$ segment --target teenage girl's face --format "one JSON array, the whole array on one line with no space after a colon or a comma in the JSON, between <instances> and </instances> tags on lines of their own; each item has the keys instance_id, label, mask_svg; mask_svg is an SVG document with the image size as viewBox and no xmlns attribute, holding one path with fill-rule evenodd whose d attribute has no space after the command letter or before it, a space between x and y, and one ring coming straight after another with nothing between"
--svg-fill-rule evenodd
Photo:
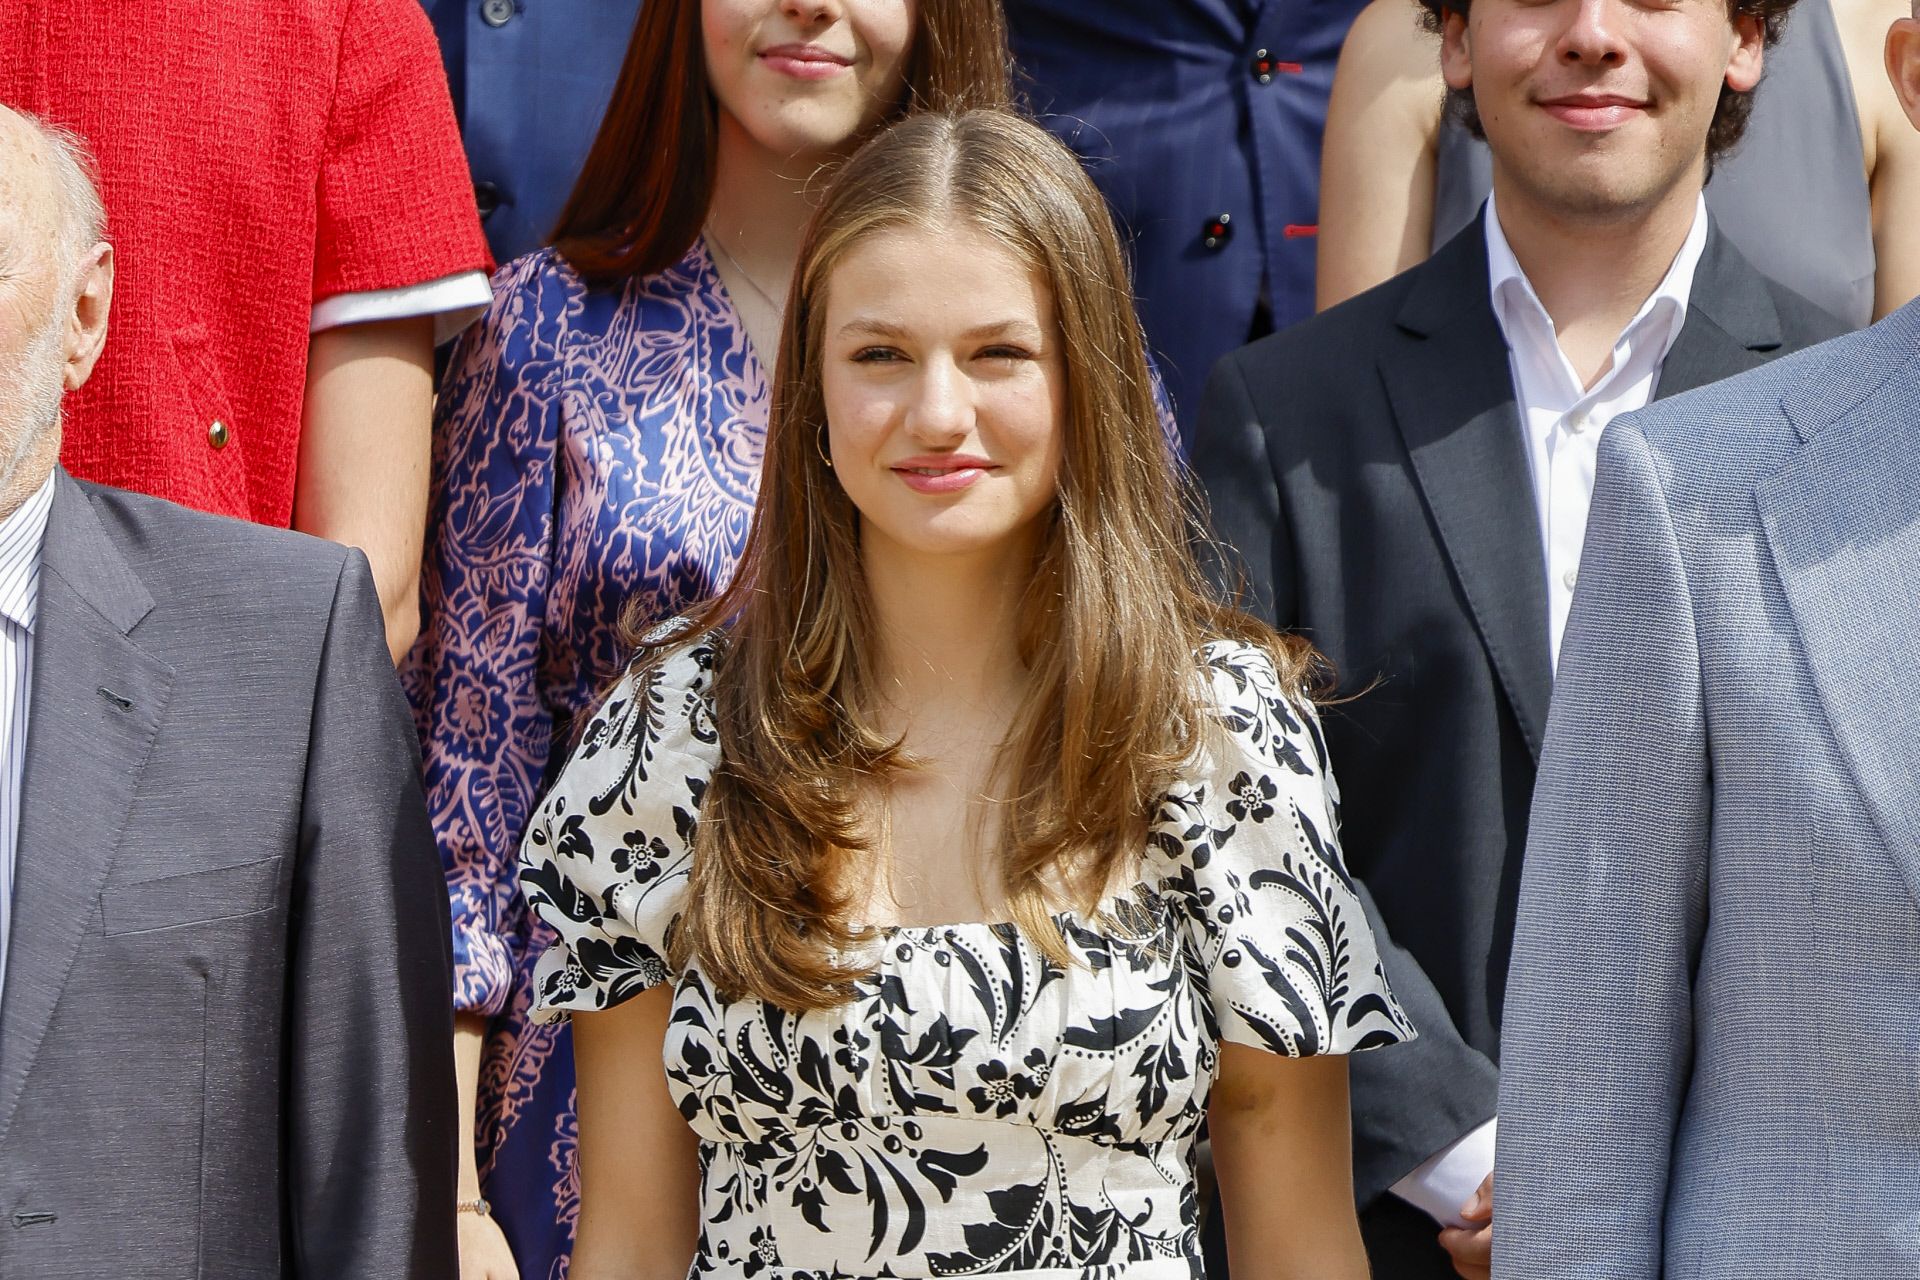
<instances>
[{"instance_id":1,"label":"teenage girl's face","mask_svg":"<svg viewBox=\"0 0 1920 1280\"><path fill-rule=\"evenodd\" d=\"M822 388L828 422L826 442L836 478L860 513L862 544L922 558L932 556L1020 557L1037 549L1044 518L1056 502L1064 443L1067 373L1048 282L994 240L967 225L937 229L903 228L872 233L850 248L827 278L822 358Z\"/></svg>"},{"instance_id":2,"label":"teenage girl's face","mask_svg":"<svg viewBox=\"0 0 1920 1280\"><path fill-rule=\"evenodd\" d=\"M776 156L823 156L839 152L881 121L902 98L918 0L701 0L704 49L710 83L721 111L763 149Z\"/></svg>"}]
</instances>

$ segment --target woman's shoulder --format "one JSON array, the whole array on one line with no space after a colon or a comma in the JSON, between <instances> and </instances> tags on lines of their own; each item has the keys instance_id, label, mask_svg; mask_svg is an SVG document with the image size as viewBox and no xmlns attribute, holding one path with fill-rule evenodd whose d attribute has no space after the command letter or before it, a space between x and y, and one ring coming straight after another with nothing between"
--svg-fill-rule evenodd
<instances>
[{"instance_id":1,"label":"woman's shoulder","mask_svg":"<svg viewBox=\"0 0 1920 1280\"><path fill-rule=\"evenodd\" d=\"M719 746L711 684L724 641L715 633L695 633L690 623L677 619L650 631L624 673L606 689L578 736L577 742L550 795L576 805L582 796L592 796L599 811L616 802L631 806L643 791L660 786L701 788L718 764Z\"/></svg>"},{"instance_id":2,"label":"woman's shoulder","mask_svg":"<svg viewBox=\"0 0 1920 1280\"><path fill-rule=\"evenodd\" d=\"M550 245L512 259L496 268L491 281L495 300L506 297L526 297L558 289L564 291L585 290L585 283L564 255Z\"/></svg>"},{"instance_id":3,"label":"woman's shoulder","mask_svg":"<svg viewBox=\"0 0 1920 1280\"><path fill-rule=\"evenodd\" d=\"M493 371L505 371L510 381L525 386L541 369L550 373L555 369L554 354L561 347L577 313L586 287L561 254L547 247L499 265L490 280L492 298L484 317L460 334L448 378L449 388L456 389L467 376L478 373L491 382Z\"/></svg>"},{"instance_id":4,"label":"woman's shoulder","mask_svg":"<svg viewBox=\"0 0 1920 1280\"><path fill-rule=\"evenodd\" d=\"M548 246L500 266L492 280L494 299L484 323L474 326L483 340L502 346L508 336L519 332L535 339L530 358L594 366L629 348L634 339L644 336L652 345L681 338L691 342L697 333L733 324L732 313L701 243L697 240L678 261L652 274L603 283L587 279L559 248Z\"/></svg>"},{"instance_id":5,"label":"woman's shoulder","mask_svg":"<svg viewBox=\"0 0 1920 1280\"><path fill-rule=\"evenodd\" d=\"M670 706L710 717L713 705L713 675L727 643L724 633L716 629L701 630L691 618L677 616L657 623L643 633L627 668L606 701L610 705L621 699L648 698L661 707Z\"/></svg>"},{"instance_id":6,"label":"woman's shoulder","mask_svg":"<svg viewBox=\"0 0 1920 1280\"><path fill-rule=\"evenodd\" d=\"M1203 642L1195 652L1197 670L1205 683L1214 709L1223 712L1256 704L1277 703L1304 708L1311 707L1300 675L1285 669L1274 648L1244 639L1220 637Z\"/></svg>"},{"instance_id":7,"label":"woman's shoulder","mask_svg":"<svg viewBox=\"0 0 1920 1280\"><path fill-rule=\"evenodd\" d=\"M1212 732L1204 735L1203 760L1215 770L1230 767L1237 770L1255 764L1301 775L1326 773L1326 750L1316 710L1302 672L1267 645L1239 638L1215 638L1201 645L1195 656L1202 683L1202 705L1213 718Z\"/></svg>"},{"instance_id":8,"label":"woman's shoulder","mask_svg":"<svg viewBox=\"0 0 1920 1280\"><path fill-rule=\"evenodd\" d=\"M727 644L725 633L717 629L701 629L690 617L676 616L655 624L645 632L622 680L622 686L651 688L674 698L693 700L711 711L713 674Z\"/></svg>"}]
</instances>

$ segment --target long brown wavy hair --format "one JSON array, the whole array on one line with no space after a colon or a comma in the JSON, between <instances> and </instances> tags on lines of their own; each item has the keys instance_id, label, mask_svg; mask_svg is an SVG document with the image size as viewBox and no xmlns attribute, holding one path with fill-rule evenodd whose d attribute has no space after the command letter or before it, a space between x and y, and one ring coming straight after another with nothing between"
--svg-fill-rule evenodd
<instances>
[{"instance_id":1,"label":"long brown wavy hair","mask_svg":"<svg viewBox=\"0 0 1920 1280\"><path fill-rule=\"evenodd\" d=\"M706 218L714 181L717 106L709 81L703 50L700 0L647 0L641 7L603 122L550 239L585 282L605 287L664 270L688 253ZM905 74L906 91L889 120L916 108L947 111L1006 106L1011 100L1011 64L1000 0L919 0Z\"/></svg>"},{"instance_id":2,"label":"long brown wavy hair","mask_svg":"<svg viewBox=\"0 0 1920 1280\"><path fill-rule=\"evenodd\" d=\"M782 334L760 496L742 561L730 586L694 614L696 631L730 630L712 677L721 760L703 795L687 905L669 948L677 967L696 961L721 991L800 1011L841 1004L864 969L849 954L873 935L850 924L851 893L877 862L871 798L915 762L873 722L877 630L860 556L860 516L816 446L826 422L821 359L828 292L836 265L867 236L892 228L976 228L1040 274L1052 291L1068 386L1059 492L1020 610L1019 650L1032 690L1001 747L999 776L1010 784L997 866L1013 919L1047 955L1068 962L1055 910L1093 911L1143 854L1152 811L1209 728L1195 650L1210 638L1233 637L1266 647L1286 681L1303 690L1314 661L1310 648L1226 604L1209 588L1193 553L1198 507L1164 440L1122 250L1102 199L1074 157L1045 131L1004 111L914 115L870 141L833 176L805 236ZM625 625L644 666L687 637L643 636L651 620L636 600Z\"/></svg>"}]
</instances>

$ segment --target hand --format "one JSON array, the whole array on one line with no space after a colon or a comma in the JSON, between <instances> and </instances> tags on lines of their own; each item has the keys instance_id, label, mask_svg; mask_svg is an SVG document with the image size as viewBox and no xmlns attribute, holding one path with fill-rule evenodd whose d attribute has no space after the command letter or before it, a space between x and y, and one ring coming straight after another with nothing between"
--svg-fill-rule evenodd
<instances>
[{"instance_id":1,"label":"hand","mask_svg":"<svg viewBox=\"0 0 1920 1280\"><path fill-rule=\"evenodd\" d=\"M457 1216L459 1225L458 1242L460 1265L460 1280L519 1280L517 1265L498 1223L489 1215L461 1212Z\"/></svg>"},{"instance_id":2,"label":"hand","mask_svg":"<svg viewBox=\"0 0 1920 1280\"><path fill-rule=\"evenodd\" d=\"M1439 1242L1451 1257L1456 1271L1465 1280L1490 1280L1493 1236L1493 1190L1494 1174L1490 1171L1478 1189L1460 1211L1460 1215L1469 1225L1465 1228L1445 1228L1439 1234Z\"/></svg>"}]
</instances>

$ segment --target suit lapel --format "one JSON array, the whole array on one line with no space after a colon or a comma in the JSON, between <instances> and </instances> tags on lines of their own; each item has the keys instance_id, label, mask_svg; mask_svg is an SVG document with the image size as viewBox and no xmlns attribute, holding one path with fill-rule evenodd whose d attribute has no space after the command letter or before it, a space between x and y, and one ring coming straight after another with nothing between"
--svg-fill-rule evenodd
<instances>
[{"instance_id":1,"label":"suit lapel","mask_svg":"<svg viewBox=\"0 0 1920 1280\"><path fill-rule=\"evenodd\" d=\"M63 472L58 474L44 548L34 653L10 940L0 999L0 1142L9 1130L22 1090L78 950L97 913L97 902L125 824L137 782L167 703L174 669L143 651L128 635L154 602L103 529L84 490Z\"/></svg>"},{"instance_id":2,"label":"suit lapel","mask_svg":"<svg viewBox=\"0 0 1920 1280\"><path fill-rule=\"evenodd\" d=\"M1663 363L1656 384L1656 399L1680 394L1759 366L1783 345L1782 327L1776 307L1762 278L1722 233L1710 225L1708 241L1694 275L1686 321Z\"/></svg>"},{"instance_id":3,"label":"suit lapel","mask_svg":"<svg viewBox=\"0 0 1920 1280\"><path fill-rule=\"evenodd\" d=\"M1471 613L1531 753L1538 759L1551 687L1544 555L1532 484L1506 346L1491 307L1484 230L1477 220L1423 266L1400 312L1398 341L1381 357L1380 372L1415 475Z\"/></svg>"},{"instance_id":4,"label":"suit lapel","mask_svg":"<svg viewBox=\"0 0 1920 1280\"><path fill-rule=\"evenodd\" d=\"M1903 328L1895 325L1841 385L1815 393L1829 402L1853 400L1826 426L1819 419L1832 415L1789 400L1787 408L1808 442L1754 490L1766 537L1828 724L1893 857L1920 901L1920 456L1910 424L1920 412L1920 363L1912 355L1918 310ZM1858 394L1879 365L1877 390Z\"/></svg>"}]
</instances>

